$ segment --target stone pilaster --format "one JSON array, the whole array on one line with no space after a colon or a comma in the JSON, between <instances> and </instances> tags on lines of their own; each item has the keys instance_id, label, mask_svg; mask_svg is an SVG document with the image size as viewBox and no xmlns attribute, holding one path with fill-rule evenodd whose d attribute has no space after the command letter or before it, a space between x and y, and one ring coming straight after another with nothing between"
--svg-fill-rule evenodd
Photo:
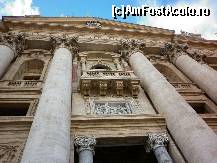
<instances>
[{"instance_id":1,"label":"stone pilaster","mask_svg":"<svg viewBox=\"0 0 217 163\"><path fill-rule=\"evenodd\" d=\"M86 55L82 55L81 57L80 55L80 59L82 70L83 71L87 70L86 69L86 58L87 56Z\"/></svg>"},{"instance_id":2,"label":"stone pilaster","mask_svg":"<svg viewBox=\"0 0 217 163\"><path fill-rule=\"evenodd\" d=\"M60 47L55 49L53 58L47 75L39 102L33 122L30 131L24 151L21 163L42 163L49 162L68 163L70 156L70 133L71 115L71 111L72 77L72 54L66 45L62 44Z\"/></svg>"},{"instance_id":3,"label":"stone pilaster","mask_svg":"<svg viewBox=\"0 0 217 163\"><path fill-rule=\"evenodd\" d=\"M24 49L24 45L25 39L23 38L25 38L23 34L19 34L5 33L7 34L2 34L0 37L0 78L1 78L10 64L13 59Z\"/></svg>"},{"instance_id":4,"label":"stone pilaster","mask_svg":"<svg viewBox=\"0 0 217 163\"><path fill-rule=\"evenodd\" d=\"M167 144L169 143L169 139L166 133L154 133L152 134L148 134L148 138L146 142L146 151L149 152L152 150L153 150L156 157L159 163L165 163L163 162L171 163L173 162L171 158L166 149Z\"/></svg>"},{"instance_id":5,"label":"stone pilaster","mask_svg":"<svg viewBox=\"0 0 217 163\"><path fill-rule=\"evenodd\" d=\"M76 137L74 141L76 148L77 146L77 151L79 155L79 163L93 163L94 147L96 145L96 141L95 138L83 136L79 136L81 137Z\"/></svg>"},{"instance_id":6,"label":"stone pilaster","mask_svg":"<svg viewBox=\"0 0 217 163\"><path fill-rule=\"evenodd\" d=\"M216 83L217 79L217 71L216 71L207 65L203 63L204 55L200 55L196 53L191 53L193 54L188 53L187 50L188 49L187 45L180 45L169 43L165 44L165 49L164 54L168 56L168 57L175 66L179 69L195 83L203 90L204 90L211 99L217 104L217 86L212 83Z\"/></svg>"},{"instance_id":7,"label":"stone pilaster","mask_svg":"<svg viewBox=\"0 0 217 163\"><path fill-rule=\"evenodd\" d=\"M217 162L217 155L213 154L217 152L217 136L213 131L201 118L185 100L165 78L152 64L140 51L132 53L129 57L129 62L136 75L140 78L141 84L153 103L157 110L165 117L168 129L187 160L189 162L205 163L210 162L212 163Z\"/></svg>"}]
</instances>

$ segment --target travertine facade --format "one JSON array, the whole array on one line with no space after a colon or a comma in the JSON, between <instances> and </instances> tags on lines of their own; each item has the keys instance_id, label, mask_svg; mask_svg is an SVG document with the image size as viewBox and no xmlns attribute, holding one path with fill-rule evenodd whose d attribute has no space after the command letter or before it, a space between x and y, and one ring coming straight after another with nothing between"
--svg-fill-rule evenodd
<instances>
[{"instance_id":1,"label":"travertine facade","mask_svg":"<svg viewBox=\"0 0 217 163\"><path fill-rule=\"evenodd\" d=\"M0 24L0 149L0 162L15 163L19 162L26 163L74 163L139 162L212 163L217 162L217 78L217 41L206 40L196 35L183 33L179 35L170 30L124 23L96 18L61 17L57 18L35 16L15 17L8 16L3 18Z\"/></svg>"}]
</instances>

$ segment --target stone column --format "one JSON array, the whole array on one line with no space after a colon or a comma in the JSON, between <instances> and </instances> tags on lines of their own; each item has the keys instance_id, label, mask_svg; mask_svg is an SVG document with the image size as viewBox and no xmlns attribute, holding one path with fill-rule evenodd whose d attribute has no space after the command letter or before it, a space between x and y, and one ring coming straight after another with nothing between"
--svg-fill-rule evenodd
<instances>
[{"instance_id":1,"label":"stone column","mask_svg":"<svg viewBox=\"0 0 217 163\"><path fill-rule=\"evenodd\" d=\"M114 57L116 58L113 58L113 60L117 67L117 70L122 71L123 69L121 65L118 57Z\"/></svg>"},{"instance_id":2,"label":"stone column","mask_svg":"<svg viewBox=\"0 0 217 163\"><path fill-rule=\"evenodd\" d=\"M77 151L79 155L79 163L93 163L94 147L96 145L96 141L95 138L94 138L83 136L79 137L76 137L74 142L76 147L77 147Z\"/></svg>"},{"instance_id":3,"label":"stone column","mask_svg":"<svg viewBox=\"0 0 217 163\"><path fill-rule=\"evenodd\" d=\"M149 96L157 110L165 117L168 129L186 158L188 162L207 163L207 162L212 163L217 162L217 157L216 153L217 149L217 135L213 131L201 118L185 100L166 79L151 63L141 52L135 52L129 54L129 61L136 75L140 78L141 84Z\"/></svg>"},{"instance_id":4,"label":"stone column","mask_svg":"<svg viewBox=\"0 0 217 163\"><path fill-rule=\"evenodd\" d=\"M24 46L24 35L20 34L16 35L10 34L12 33L8 33L0 36L0 78L2 78L2 77L13 59L17 56L17 54L23 50Z\"/></svg>"},{"instance_id":5,"label":"stone column","mask_svg":"<svg viewBox=\"0 0 217 163\"><path fill-rule=\"evenodd\" d=\"M170 156L167 151L165 146L168 144L169 140L166 134L167 133L161 133L157 134L149 134L148 137L146 144L146 151L149 152L152 150L153 150L156 157L158 161L158 163L173 163L173 162Z\"/></svg>"},{"instance_id":6,"label":"stone column","mask_svg":"<svg viewBox=\"0 0 217 163\"><path fill-rule=\"evenodd\" d=\"M216 83L217 79L217 71L216 71L202 62L200 63L192 58L192 57L196 58L200 58L201 56L195 53L193 53L191 58L187 52L186 53L187 47L188 46L178 45L174 45L170 43L167 43L165 47L167 55L168 55L172 63L194 82L203 90L207 93L207 94L217 105L217 86L213 83Z\"/></svg>"},{"instance_id":7,"label":"stone column","mask_svg":"<svg viewBox=\"0 0 217 163\"><path fill-rule=\"evenodd\" d=\"M72 63L71 42L68 44L60 39L54 43L52 38L51 40L54 45L56 43L57 48L54 51L54 55L47 75L39 102L33 122L29 134L22 158L21 162L24 163L61 163L68 163L70 156L70 130L71 108L72 81ZM72 41L73 39L68 40Z\"/></svg>"}]
</instances>

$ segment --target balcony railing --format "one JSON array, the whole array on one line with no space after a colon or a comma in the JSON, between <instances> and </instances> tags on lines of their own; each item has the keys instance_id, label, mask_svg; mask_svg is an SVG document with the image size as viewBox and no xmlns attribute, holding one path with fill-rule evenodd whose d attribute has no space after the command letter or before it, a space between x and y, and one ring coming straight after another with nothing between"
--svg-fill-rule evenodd
<instances>
[{"instance_id":1,"label":"balcony railing","mask_svg":"<svg viewBox=\"0 0 217 163\"><path fill-rule=\"evenodd\" d=\"M97 70L99 71L94 70L91 70L87 71L83 71L80 82L81 93L86 96L88 96L91 94L95 94L93 95L100 94L98 95L104 96L110 94L116 94L117 96L130 95L137 97L139 92L139 78L135 76L135 74L131 71L111 71Z\"/></svg>"}]
</instances>

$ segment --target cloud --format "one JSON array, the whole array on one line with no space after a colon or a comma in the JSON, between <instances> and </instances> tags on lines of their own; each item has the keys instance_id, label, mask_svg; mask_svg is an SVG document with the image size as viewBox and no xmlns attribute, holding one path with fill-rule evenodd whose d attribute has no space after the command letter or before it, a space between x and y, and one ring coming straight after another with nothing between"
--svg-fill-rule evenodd
<instances>
[{"instance_id":1,"label":"cloud","mask_svg":"<svg viewBox=\"0 0 217 163\"><path fill-rule=\"evenodd\" d=\"M35 6L33 6L33 4L32 0L0 0L0 16L16 16L33 15L39 15L40 13L39 8Z\"/></svg>"},{"instance_id":2,"label":"cloud","mask_svg":"<svg viewBox=\"0 0 217 163\"><path fill-rule=\"evenodd\" d=\"M211 11L211 15L209 16L194 17L188 16L177 16L179 17L174 16L170 16L166 17L167 16L155 17L148 16L146 17L141 17L137 18L137 23L152 26L169 29L177 31L175 32L179 34L181 30L186 32L193 33L201 34L203 38L210 39L212 40L217 39L217 37L215 33L217 33L217 8L213 8L217 6L217 2L213 1L212 2L208 0L200 0L198 1L193 1L189 2L179 1L174 4L167 4L172 6L173 7L187 7L187 6L196 8L203 7L208 7ZM156 0L152 1L154 2L149 1L139 0L139 5L147 5L151 7L159 7L162 5Z\"/></svg>"}]
</instances>

